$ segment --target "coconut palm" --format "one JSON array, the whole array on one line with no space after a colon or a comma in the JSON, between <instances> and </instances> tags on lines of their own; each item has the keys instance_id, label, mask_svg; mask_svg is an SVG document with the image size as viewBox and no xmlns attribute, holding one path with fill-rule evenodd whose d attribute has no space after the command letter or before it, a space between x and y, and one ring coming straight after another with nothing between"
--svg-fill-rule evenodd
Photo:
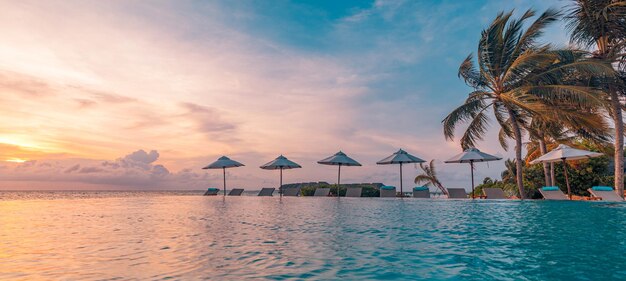
<instances>
[{"instance_id":1,"label":"coconut palm","mask_svg":"<svg viewBox=\"0 0 626 281\"><path fill-rule=\"evenodd\" d=\"M454 139L456 125L460 123L469 123L460 141L464 148L475 146L477 141L482 140L488 129L490 119L488 114L492 113L501 129L500 140L506 150L506 139L513 139L515 143L516 184L521 198L525 197L522 176L522 142L524 127L528 125L533 116L542 115L548 117L558 115L571 116L577 113L572 108L583 107L588 108L598 106L602 101L597 96L596 90L586 85L571 84L571 77L587 77L611 69L607 65L596 61L586 60L584 52L572 50L554 50L548 45L537 45L536 41L541 35L545 27L559 18L559 13L549 8L523 31L523 24L536 13L529 9L518 19L511 19L512 12L498 14L488 28L483 31L478 45L477 58L478 65L475 67L471 53L459 67L459 75L474 91L470 93L464 104L453 110L443 121L445 137L450 140Z\"/></svg>"},{"instance_id":2,"label":"coconut palm","mask_svg":"<svg viewBox=\"0 0 626 281\"><path fill-rule=\"evenodd\" d=\"M610 129L603 115L594 112L592 107L590 111L579 115L580 111L576 111L570 116L549 116L549 118L539 115L535 115L532 119L529 125L523 128L529 133L529 141L526 145L527 154L525 163L528 165L530 161L548 152L548 148L552 149L561 144L566 144L572 146L580 139L584 139L601 147L606 146L607 142L610 138ZM554 185L554 163L543 163L545 185L550 186ZM558 124L552 120L559 120Z\"/></svg>"},{"instance_id":3,"label":"coconut palm","mask_svg":"<svg viewBox=\"0 0 626 281\"><path fill-rule=\"evenodd\" d=\"M417 184L424 184L427 186L433 186L441 190L444 195L448 195L447 189L442 185L437 176L434 163L434 159L429 162L428 166L423 164L425 163L420 163L420 166L424 173L417 175L414 181Z\"/></svg>"},{"instance_id":4,"label":"coconut palm","mask_svg":"<svg viewBox=\"0 0 626 281\"><path fill-rule=\"evenodd\" d=\"M624 124L622 114L623 106L618 97L626 93L626 88L623 83L626 71L625 59L626 43L626 1L608 0L574 0L566 16L567 26L570 31L570 40L584 47L591 48L595 47L594 57L600 60L605 60L614 64L617 69L621 74L621 79L610 78L601 81L610 104L607 111L613 120L615 128L614 139L615 189L622 198L624 197Z\"/></svg>"}]
</instances>

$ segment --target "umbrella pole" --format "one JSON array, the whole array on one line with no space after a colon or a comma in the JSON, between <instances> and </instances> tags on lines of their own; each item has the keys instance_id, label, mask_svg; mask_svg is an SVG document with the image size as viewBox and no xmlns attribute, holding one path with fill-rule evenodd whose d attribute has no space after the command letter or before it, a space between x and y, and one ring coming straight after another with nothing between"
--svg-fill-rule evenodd
<instances>
[{"instance_id":1,"label":"umbrella pole","mask_svg":"<svg viewBox=\"0 0 626 281\"><path fill-rule=\"evenodd\" d=\"M562 158L563 165L564 167L564 171L566 182L568 193L569 200L573 199L572 198L570 185L568 177L568 172L566 160L565 158Z\"/></svg>"},{"instance_id":2,"label":"umbrella pole","mask_svg":"<svg viewBox=\"0 0 626 281\"><path fill-rule=\"evenodd\" d=\"M223 195L226 196L226 188L225 167L223 167L223 186L224 192L223 190Z\"/></svg>"},{"instance_id":3,"label":"umbrella pole","mask_svg":"<svg viewBox=\"0 0 626 281\"><path fill-rule=\"evenodd\" d=\"M400 163L400 197L402 198L404 197L403 190L403 184L402 167L402 163Z\"/></svg>"},{"instance_id":4,"label":"umbrella pole","mask_svg":"<svg viewBox=\"0 0 626 281\"><path fill-rule=\"evenodd\" d=\"M280 171L280 181L279 192L281 198L283 194L282 185L282 174L283 170L281 166Z\"/></svg>"},{"instance_id":5,"label":"umbrella pole","mask_svg":"<svg viewBox=\"0 0 626 281\"><path fill-rule=\"evenodd\" d=\"M475 196L474 191L474 170L473 161L470 161L471 173L472 189L472 196L471 194L472 200L473 200Z\"/></svg>"},{"instance_id":6,"label":"umbrella pole","mask_svg":"<svg viewBox=\"0 0 626 281\"><path fill-rule=\"evenodd\" d=\"M338 199L340 197L339 194L340 182L341 168L341 164L339 164L338 171L337 189L337 195Z\"/></svg>"}]
</instances>

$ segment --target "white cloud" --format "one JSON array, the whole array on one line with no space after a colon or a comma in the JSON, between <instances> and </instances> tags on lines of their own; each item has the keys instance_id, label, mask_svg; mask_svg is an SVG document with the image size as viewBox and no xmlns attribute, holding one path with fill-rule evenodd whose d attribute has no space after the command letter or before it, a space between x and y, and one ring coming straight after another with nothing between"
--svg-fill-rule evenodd
<instances>
[{"instance_id":1,"label":"white cloud","mask_svg":"<svg viewBox=\"0 0 626 281\"><path fill-rule=\"evenodd\" d=\"M0 178L2 188L11 188L11 183L18 182L47 182L54 187L54 182L72 183L106 187L111 186L116 186L123 189L168 189L204 189L208 184L210 180L216 180L200 170L184 169L175 173L170 172L165 166L153 163L158 160L159 153L154 150L147 152L143 150L139 150L112 161L85 159L39 160L35 160L17 164L7 164L2 167ZM50 187L44 185L34 185L30 188L37 189Z\"/></svg>"}]
</instances>

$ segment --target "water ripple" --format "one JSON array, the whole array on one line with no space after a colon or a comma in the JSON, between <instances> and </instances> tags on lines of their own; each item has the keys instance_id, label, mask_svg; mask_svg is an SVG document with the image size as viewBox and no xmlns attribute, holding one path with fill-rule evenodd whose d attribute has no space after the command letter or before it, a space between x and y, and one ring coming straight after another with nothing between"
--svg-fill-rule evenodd
<instances>
[{"instance_id":1,"label":"water ripple","mask_svg":"<svg viewBox=\"0 0 626 281\"><path fill-rule=\"evenodd\" d=\"M146 279L154 280L187 279L234 280L247 279L284 280L353 280L376 279L392 280L421 279L446 280L590 280L626 278L626 241L618 236L626 232L626 205L594 202L548 202L441 200L398 200L315 198L263 198L250 197L230 198L191 196L103 196L40 200L32 193L29 197L0 201L0 279L32 279L113 280Z\"/></svg>"}]
</instances>

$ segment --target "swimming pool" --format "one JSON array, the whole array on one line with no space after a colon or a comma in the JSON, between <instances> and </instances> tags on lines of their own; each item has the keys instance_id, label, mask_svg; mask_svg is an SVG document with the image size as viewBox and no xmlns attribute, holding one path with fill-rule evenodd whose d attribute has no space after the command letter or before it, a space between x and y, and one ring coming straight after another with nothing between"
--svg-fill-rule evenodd
<instances>
[{"instance_id":1,"label":"swimming pool","mask_svg":"<svg viewBox=\"0 0 626 281\"><path fill-rule=\"evenodd\" d=\"M491 201L358 198L286 198L174 196L140 196L71 199L0 201L0 279L22 278L73 279L105 279L109 278L238 280L252 278L276 280L293 279L329 280L408 279L456 280L590 280L626 278L626 242L622 236L626 233L626 205L595 202Z\"/></svg>"}]
</instances>

